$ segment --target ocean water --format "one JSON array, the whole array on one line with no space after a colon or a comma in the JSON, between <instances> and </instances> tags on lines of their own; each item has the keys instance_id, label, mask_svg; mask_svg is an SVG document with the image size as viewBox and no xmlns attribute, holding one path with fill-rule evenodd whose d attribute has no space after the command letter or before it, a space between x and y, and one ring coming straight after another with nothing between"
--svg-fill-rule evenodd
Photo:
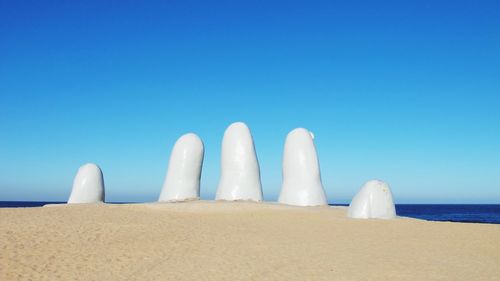
<instances>
[{"instance_id":1,"label":"ocean water","mask_svg":"<svg viewBox=\"0 0 500 281\"><path fill-rule=\"evenodd\" d=\"M500 204L396 204L396 212L398 216L414 218L432 221L443 221L469 223L481 223L500 224ZM349 206L346 204L337 204L340 206Z\"/></svg>"},{"instance_id":2,"label":"ocean water","mask_svg":"<svg viewBox=\"0 0 500 281\"><path fill-rule=\"evenodd\" d=\"M477 223L481 223L500 224L500 204L396 204L396 211L398 216L408 217L422 219L432 221L447 221L454 222ZM45 202L23 201L0 201L0 208L38 207L48 204L61 204L66 202ZM342 206L348 206L344 204L338 204Z\"/></svg>"},{"instance_id":3,"label":"ocean water","mask_svg":"<svg viewBox=\"0 0 500 281\"><path fill-rule=\"evenodd\" d=\"M396 212L398 216L410 217L415 218L433 221L469 222L470 223L487 223L500 224L500 204L420 204L396 204Z\"/></svg>"}]
</instances>

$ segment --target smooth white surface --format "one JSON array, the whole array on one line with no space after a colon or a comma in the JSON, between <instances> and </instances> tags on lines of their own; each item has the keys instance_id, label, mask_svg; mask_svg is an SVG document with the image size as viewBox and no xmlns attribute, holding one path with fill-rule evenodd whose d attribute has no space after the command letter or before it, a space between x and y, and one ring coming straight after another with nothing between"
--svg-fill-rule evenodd
<instances>
[{"instance_id":1,"label":"smooth white surface","mask_svg":"<svg viewBox=\"0 0 500 281\"><path fill-rule=\"evenodd\" d=\"M326 205L327 201L325 192L321 180L318 158L313 140L314 134L303 128L297 128L290 132L287 136L284 149L283 164L283 183L278 202L284 204L300 206L311 206Z\"/></svg>"},{"instance_id":2,"label":"smooth white surface","mask_svg":"<svg viewBox=\"0 0 500 281\"><path fill-rule=\"evenodd\" d=\"M367 182L355 196L350 205L348 211L348 217L365 219L369 218L388 219L396 218L396 213L392 195L390 188L385 182L378 180L372 180Z\"/></svg>"},{"instance_id":3,"label":"smooth white surface","mask_svg":"<svg viewBox=\"0 0 500 281\"><path fill-rule=\"evenodd\" d=\"M105 198L105 194L104 185L103 175L101 169L97 165L92 163L88 163L80 167L74 179L72 191L67 203L93 203L104 202Z\"/></svg>"},{"instance_id":4,"label":"smooth white surface","mask_svg":"<svg viewBox=\"0 0 500 281\"><path fill-rule=\"evenodd\" d=\"M200 179L203 161L204 151L204 147L202 141L196 134L189 133L180 137L175 144L172 150L170 157L168 169L161 193L158 200L163 202L172 201L181 201L197 199L199 198L200 190Z\"/></svg>"},{"instance_id":5,"label":"smooth white surface","mask_svg":"<svg viewBox=\"0 0 500 281\"><path fill-rule=\"evenodd\" d=\"M225 131L222 143L221 162L221 175L216 194L216 200L243 200L262 201L262 193L259 166L252 137L249 128L243 122L237 122L230 125Z\"/></svg>"}]
</instances>

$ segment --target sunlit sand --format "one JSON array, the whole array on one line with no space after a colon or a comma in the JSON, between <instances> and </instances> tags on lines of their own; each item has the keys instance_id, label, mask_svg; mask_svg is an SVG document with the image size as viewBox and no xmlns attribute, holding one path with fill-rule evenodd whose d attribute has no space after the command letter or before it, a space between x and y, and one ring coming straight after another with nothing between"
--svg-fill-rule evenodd
<instances>
[{"instance_id":1,"label":"sunlit sand","mask_svg":"<svg viewBox=\"0 0 500 281\"><path fill-rule=\"evenodd\" d=\"M115 205L105 204L82 204L49 206L38 208L0 209L0 280L307 280L497 280L500 275L500 225L431 222L405 218L389 220L359 220L346 218L346 207L297 207L268 203L191 201L183 203L162 203Z\"/></svg>"}]
</instances>

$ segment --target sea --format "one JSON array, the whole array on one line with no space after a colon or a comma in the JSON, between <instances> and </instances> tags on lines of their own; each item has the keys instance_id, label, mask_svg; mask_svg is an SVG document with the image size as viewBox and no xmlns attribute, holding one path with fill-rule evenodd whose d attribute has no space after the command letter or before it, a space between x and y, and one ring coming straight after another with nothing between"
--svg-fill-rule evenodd
<instances>
[{"instance_id":1,"label":"sea","mask_svg":"<svg viewBox=\"0 0 500 281\"><path fill-rule=\"evenodd\" d=\"M442 221L466 223L477 223L500 224L500 204L396 204L396 212L398 216L414 218L432 221ZM0 201L0 208L23 208L40 207L47 204L63 204L66 202L24 201ZM348 206L344 204L335 204L332 206ZM125 202L109 202L112 204L120 204Z\"/></svg>"}]
</instances>

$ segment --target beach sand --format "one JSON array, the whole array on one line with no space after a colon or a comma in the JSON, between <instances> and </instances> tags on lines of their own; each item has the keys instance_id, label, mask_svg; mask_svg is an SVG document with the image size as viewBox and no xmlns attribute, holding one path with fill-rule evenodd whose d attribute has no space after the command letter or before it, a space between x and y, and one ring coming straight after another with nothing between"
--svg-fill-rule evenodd
<instances>
[{"instance_id":1,"label":"beach sand","mask_svg":"<svg viewBox=\"0 0 500 281\"><path fill-rule=\"evenodd\" d=\"M307 280L500 280L500 225L433 222L404 218L392 220L358 220L346 218L346 207L320 207L304 208L265 203L193 201L184 203L162 203L117 205L99 204L64 205L35 208L0 209L0 280Z\"/></svg>"}]
</instances>

